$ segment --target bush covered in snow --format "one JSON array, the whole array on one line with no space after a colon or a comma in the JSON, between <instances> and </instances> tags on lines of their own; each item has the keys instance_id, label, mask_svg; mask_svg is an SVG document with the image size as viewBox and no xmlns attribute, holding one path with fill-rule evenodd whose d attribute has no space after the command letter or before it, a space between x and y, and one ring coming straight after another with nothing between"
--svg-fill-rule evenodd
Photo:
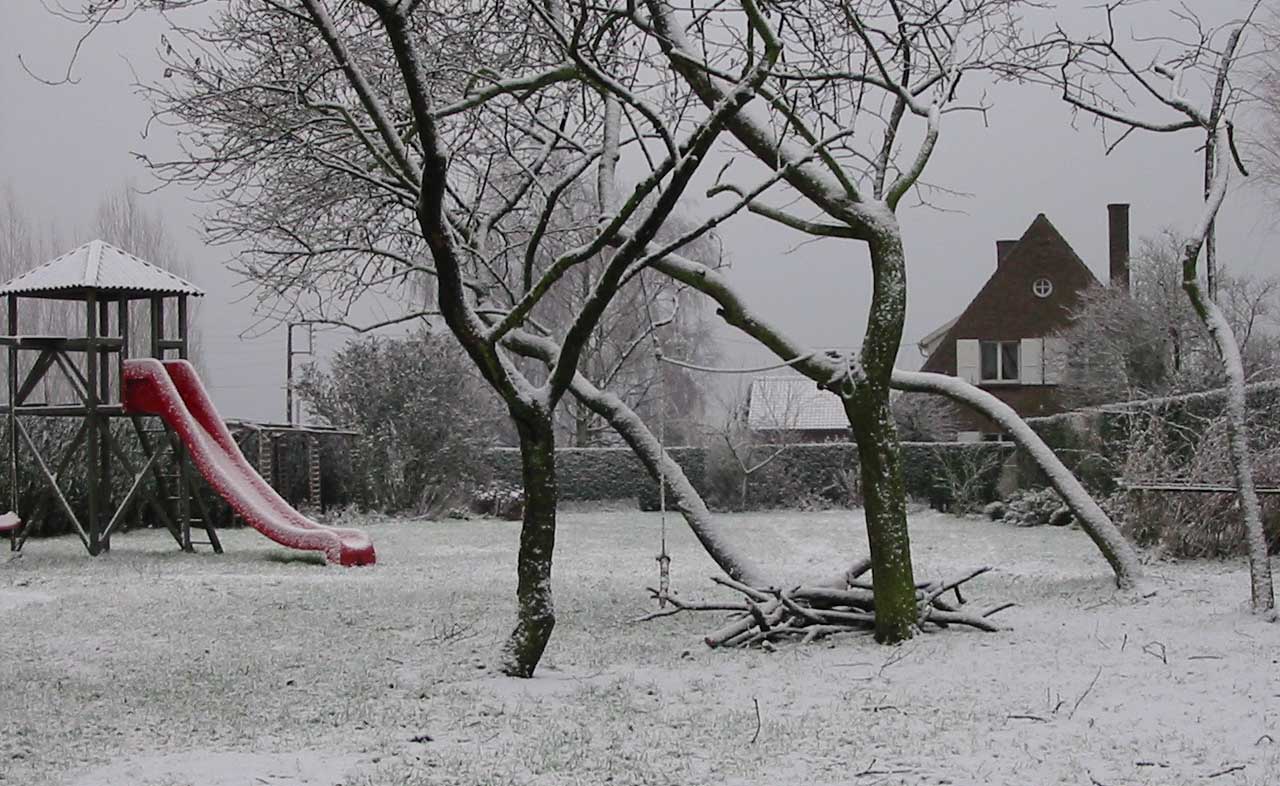
<instances>
[{"instance_id":1,"label":"bush covered in snow","mask_svg":"<svg viewBox=\"0 0 1280 786\"><path fill-rule=\"evenodd\" d=\"M1049 525L1064 526L1071 522L1072 516L1060 495L1053 488L1041 488L1037 489L1021 489L1014 492L1002 503L995 503L984 510L989 517L999 519L1007 523L1024 527Z\"/></svg>"},{"instance_id":2,"label":"bush covered in snow","mask_svg":"<svg viewBox=\"0 0 1280 786\"><path fill-rule=\"evenodd\" d=\"M466 487L486 477L485 449L495 441L497 430L508 422L490 389L477 378L473 368L452 339L424 332L405 339L371 337L351 341L331 359L328 370L310 366L296 389L313 414L330 424L362 432L360 460L356 470L366 504L387 512L412 511L429 515L442 512L466 500Z\"/></svg>"},{"instance_id":3,"label":"bush covered in snow","mask_svg":"<svg viewBox=\"0 0 1280 786\"><path fill-rule=\"evenodd\" d=\"M471 510L476 513L514 521L522 518L524 507L523 491L520 487L500 482L493 482L473 489L471 496Z\"/></svg>"}]
</instances>

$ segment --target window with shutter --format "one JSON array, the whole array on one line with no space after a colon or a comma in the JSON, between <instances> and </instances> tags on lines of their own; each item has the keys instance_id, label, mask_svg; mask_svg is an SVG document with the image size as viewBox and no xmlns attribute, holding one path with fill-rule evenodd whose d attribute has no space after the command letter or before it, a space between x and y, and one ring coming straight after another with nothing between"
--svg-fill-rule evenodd
<instances>
[{"instance_id":1,"label":"window with shutter","mask_svg":"<svg viewBox=\"0 0 1280 786\"><path fill-rule=\"evenodd\" d=\"M1044 351L1044 339L1038 338L1031 338L1021 340L1021 358L1020 381L1026 385L1041 385L1045 383Z\"/></svg>"},{"instance_id":2,"label":"window with shutter","mask_svg":"<svg viewBox=\"0 0 1280 786\"><path fill-rule=\"evenodd\" d=\"M980 381L985 382L1019 382L1021 364L1021 341L980 341Z\"/></svg>"},{"instance_id":3,"label":"window with shutter","mask_svg":"<svg viewBox=\"0 0 1280 786\"><path fill-rule=\"evenodd\" d=\"M980 377L979 341L975 339L961 339L956 341L956 376L972 384L978 384Z\"/></svg>"}]
</instances>

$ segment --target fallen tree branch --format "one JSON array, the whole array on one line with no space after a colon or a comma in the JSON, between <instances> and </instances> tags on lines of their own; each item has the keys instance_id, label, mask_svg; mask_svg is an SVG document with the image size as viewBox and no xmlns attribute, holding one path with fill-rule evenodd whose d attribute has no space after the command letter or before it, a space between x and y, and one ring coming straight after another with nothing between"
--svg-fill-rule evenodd
<instances>
[{"instance_id":1,"label":"fallen tree branch","mask_svg":"<svg viewBox=\"0 0 1280 786\"><path fill-rule=\"evenodd\" d=\"M741 603L692 603L670 598L673 607L638 618L644 621L688 611L729 612L734 616L703 639L710 648L725 647L773 646L771 642L796 639L807 643L836 634L873 632L875 623L875 594L856 580L864 571L855 569L847 572L843 587L827 586L801 586L788 590L772 587L754 587L729 577L713 577L712 582L741 594ZM957 625L993 633L1002 629L990 617L1016 604L1006 602L975 613L942 600L943 595L990 571L990 567L982 567L946 581L919 582L917 591L918 624L923 630L930 626L941 629ZM650 589L652 595L657 598L657 591Z\"/></svg>"}]
</instances>

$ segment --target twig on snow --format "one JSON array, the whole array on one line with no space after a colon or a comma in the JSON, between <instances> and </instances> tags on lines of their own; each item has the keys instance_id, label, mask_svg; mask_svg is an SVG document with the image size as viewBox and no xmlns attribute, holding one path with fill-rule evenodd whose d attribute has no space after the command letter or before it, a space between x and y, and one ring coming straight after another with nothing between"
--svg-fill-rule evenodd
<instances>
[{"instance_id":1,"label":"twig on snow","mask_svg":"<svg viewBox=\"0 0 1280 786\"><path fill-rule=\"evenodd\" d=\"M1102 672L1102 667L1099 668L1097 672L1085 690L1077 699L1073 705L1072 709L1068 715L1069 718L1073 718L1076 712L1083 701L1090 693L1098 681Z\"/></svg>"}]
</instances>

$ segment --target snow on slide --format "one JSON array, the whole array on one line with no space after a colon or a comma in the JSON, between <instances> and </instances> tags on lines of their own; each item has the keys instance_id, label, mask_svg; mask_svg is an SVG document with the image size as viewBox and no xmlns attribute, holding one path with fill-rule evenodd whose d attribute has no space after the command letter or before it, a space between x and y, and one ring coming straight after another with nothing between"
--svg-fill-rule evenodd
<instances>
[{"instance_id":1,"label":"snow on slide","mask_svg":"<svg viewBox=\"0 0 1280 786\"><path fill-rule=\"evenodd\" d=\"M279 544L296 549L322 551L329 562L349 566L375 564L376 557L371 540L359 530L323 526L304 516L291 506L257 473L238 448L190 363L183 360L162 362L155 359L125 360L123 375L124 408L129 412L160 416L187 446L193 462L202 475L248 524Z\"/></svg>"}]
</instances>

